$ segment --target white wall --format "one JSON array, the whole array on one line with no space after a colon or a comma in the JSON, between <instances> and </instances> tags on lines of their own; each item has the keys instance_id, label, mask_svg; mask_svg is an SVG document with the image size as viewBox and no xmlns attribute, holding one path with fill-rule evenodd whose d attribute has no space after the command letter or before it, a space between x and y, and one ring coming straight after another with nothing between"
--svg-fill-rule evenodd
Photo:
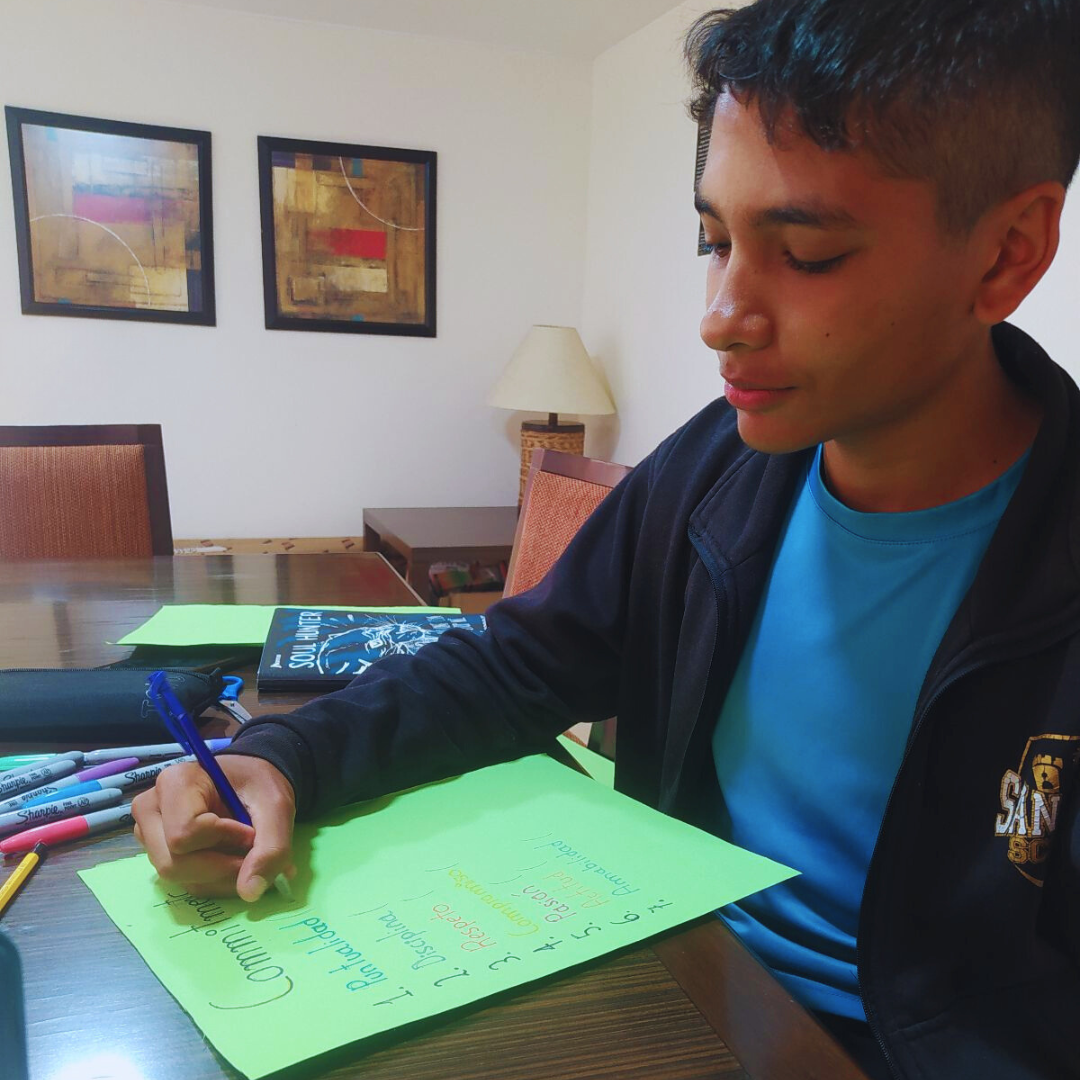
<instances>
[{"instance_id":1,"label":"white wall","mask_svg":"<svg viewBox=\"0 0 1080 1080\"><path fill-rule=\"evenodd\" d=\"M358 532L363 505L510 504L517 493L517 415L488 408L483 397L530 324L575 323L610 384L620 412L613 418L587 418L587 452L632 464L721 389L715 359L696 335L704 298L704 260L695 255L697 224L692 205L695 128L684 112L687 84L681 57L682 34L708 3L689 0L606 52L590 67L495 48L140 0L38 0L5 4L0 49L0 96L6 104L212 130L218 327L208 328L20 315L10 183L0 175L0 423L160 422L163 426L176 536L336 535ZM255 138L259 133L438 150L438 338L421 340L263 330ZM1066 213L1058 262L1015 319L1080 377L1080 204Z\"/></svg>"},{"instance_id":2,"label":"white wall","mask_svg":"<svg viewBox=\"0 0 1080 1080\"><path fill-rule=\"evenodd\" d=\"M589 67L477 45L136 0L35 0L4 5L0 53L0 96L5 104L212 131L217 328L21 315L8 168L0 181L0 423L162 423L175 536L338 535L360 531L362 506L511 504L517 495L516 423L522 418L484 405L485 394L532 323L578 323L582 293L590 96ZM438 336L433 339L264 330L255 136L260 134L431 149L438 151Z\"/></svg>"},{"instance_id":3,"label":"white wall","mask_svg":"<svg viewBox=\"0 0 1080 1080\"><path fill-rule=\"evenodd\" d=\"M683 37L693 18L711 5L696 0L682 4L600 56L594 64L591 159L589 172L588 235L582 339L606 372L619 412L614 420L591 419L594 452L633 465L659 441L722 390L716 358L700 341L697 328L704 309L704 258L696 256L698 221L693 205L696 128L685 112L689 86L681 53Z\"/></svg>"},{"instance_id":4,"label":"white wall","mask_svg":"<svg viewBox=\"0 0 1080 1080\"><path fill-rule=\"evenodd\" d=\"M684 110L689 87L681 56L682 37L695 17L714 5L695 1L684 3L601 55L594 66L591 160L589 173L588 238L582 329L584 341L604 367L620 412L615 421L589 420L594 446L615 460L633 465L671 431L722 391L715 357L700 341L697 328L704 309L705 258L696 256L697 220L691 204L696 131ZM1063 219L1061 244L1055 264L1012 320L1034 336L1080 382L1080 182Z\"/></svg>"},{"instance_id":5,"label":"white wall","mask_svg":"<svg viewBox=\"0 0 1080 1080\"><path fill-rule=\"evenodd\" d=\"M1062 219L1060 244L1056 258L1046 275L1010 320L1030 334L1047 350L1051 357L1068 370L1075 381L1080 382L1080 180L1073 180Z\"/></svg>"}]
</instances>

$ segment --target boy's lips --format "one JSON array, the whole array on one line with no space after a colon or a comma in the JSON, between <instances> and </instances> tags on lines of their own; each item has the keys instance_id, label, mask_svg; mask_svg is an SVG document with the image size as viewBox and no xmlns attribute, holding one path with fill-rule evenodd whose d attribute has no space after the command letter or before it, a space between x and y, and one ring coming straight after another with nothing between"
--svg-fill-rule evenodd
<instances>
[{"instance_id":1,"label":"boy's lips","mask_svg":"<svg viewBox=\"0 0 1080 1080\"><path fill-rule=\"evenodd\" d=\"M738 410L753 411L764 409L776 404L784 397L792 392L794 388L789 386L775 386L744 379L735 379L725 376L725 395L729 403Z\"/></svg>"}]
</instances>

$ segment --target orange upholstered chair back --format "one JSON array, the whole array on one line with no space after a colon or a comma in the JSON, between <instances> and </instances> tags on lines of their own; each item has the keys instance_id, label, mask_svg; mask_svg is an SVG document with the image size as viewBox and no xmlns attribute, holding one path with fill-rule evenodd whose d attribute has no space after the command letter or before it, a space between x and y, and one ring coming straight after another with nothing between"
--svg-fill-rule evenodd
<instances>
[{"instance_id":1,"label":"orange upholstered chair back","mask_svg":"<svg viewBox=\"0 0 1080 1080\"><path fill-rule=\"evenodd\" d=\"M172 540L160 429L156 424L68 427L0 427L0 558L11 559L137 557L172 553Z\"/></svg>"},{"instance_id":2,"label":"orange upholstered chair back","mask_svg":"<svg viewBox=\"0 0 1080 1080\"><path fill-rule=\"evenodd\" d=\"M563 552L581 526L611 489L630 471L629 467L558 451L538 450L533 454L504 589L504 596L512 596L530 589L540 581Z\"/></svg>"}]
</instances>

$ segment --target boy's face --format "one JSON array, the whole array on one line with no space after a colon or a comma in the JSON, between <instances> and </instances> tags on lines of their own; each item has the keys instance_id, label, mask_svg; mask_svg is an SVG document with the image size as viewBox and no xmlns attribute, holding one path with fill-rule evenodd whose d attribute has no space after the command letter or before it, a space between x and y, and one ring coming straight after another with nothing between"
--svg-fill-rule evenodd
<instances>
[{"instance_id":1,"label":"boy's face","mask_svg":"<svg viewBox=\"0 0 1080 1080\"><path fill-rule=\"evenodd\" d=\"M887 178L865 152L825 152L803 136L787 131L770 147L756 111L723 94L716 106L708 157L697 198L707 241L714 245L707 274L708 308L701 325L701 337L718 355L729 401L738 411L739 434L748 445L767 452L786 452L833 440L849 449L887 447L895 454L898 442L927 436L926 426L963 409L962 375L987 357L987 335L971 312L981 274L973 243L943 236L935 217L935 189L927 182Z\"/></svg>"}]
</instances>

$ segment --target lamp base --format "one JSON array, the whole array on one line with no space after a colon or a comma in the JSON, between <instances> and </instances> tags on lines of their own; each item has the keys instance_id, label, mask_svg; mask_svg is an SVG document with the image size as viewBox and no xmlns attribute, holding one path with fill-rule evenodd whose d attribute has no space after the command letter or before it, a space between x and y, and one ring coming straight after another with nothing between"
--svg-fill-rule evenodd
<instances>
[{"instance_id":1,"label":"lamp base","mask_svg":"<svg viewBox=\"0 0 1080 1080\"><path fill-rule=\"evenodd\" d=\"M532 457L533 451L537 449L548 449L582 455L584 451L584 436L585 428L583 423L558 423L554 425L537 422L523 422L521 426L521 460L518 505L521 506Z\"/></svg>"}]
</instances>

